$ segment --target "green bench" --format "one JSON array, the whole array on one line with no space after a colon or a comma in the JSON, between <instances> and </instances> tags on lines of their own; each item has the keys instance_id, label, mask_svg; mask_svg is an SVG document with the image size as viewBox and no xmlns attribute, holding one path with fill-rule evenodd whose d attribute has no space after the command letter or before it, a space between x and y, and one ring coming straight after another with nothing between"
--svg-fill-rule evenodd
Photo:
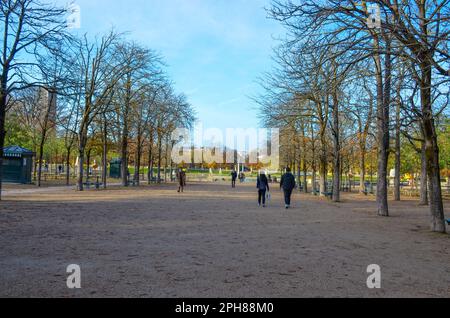
<instances>
[{"instance_id":1,"label":"green bench","mask_svg":"<svg viewBox=\"0 0 450 318\"><path fill-rule=\"evenodd\" d=\"M322 192L321 194L329 199L331 199L333 195L333 192Z\"/></svg>"},{"instance_id":2,"label":"green bench","mask_svg":"<svg viewBox=\"0 0 450 318\"><path fill-rule=\"evenodd\" d=\"M104 185L103 184L102 182L93 182L87 181L89 182L85 182L84 181L83 186L87 188L85 189L90 189L91 187L95 187L95 189L100 189L100 187Z\"/></svg>"}]
</instances>

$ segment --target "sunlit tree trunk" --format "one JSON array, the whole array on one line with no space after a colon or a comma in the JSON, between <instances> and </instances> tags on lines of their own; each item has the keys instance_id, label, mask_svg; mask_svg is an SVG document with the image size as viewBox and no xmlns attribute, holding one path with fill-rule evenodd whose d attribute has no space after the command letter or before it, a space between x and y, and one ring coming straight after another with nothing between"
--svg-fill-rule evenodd
<instances>
[{"instance_id":1,"label":"sunlit tree trunk","mask_svg":"<svg viewBox=\"0 0 450 318\"><path fill-rule=\"evenodd\" d=\"M377 133L378 155L378 170L377 193L377 197L378 215L383 216L389 216L388 199L388 175L387 171L388 167L389 145L389 105L386 103L388 99L384 97L384 93L387 91L386 87L390 85L384 83L383 78L381 57L380 52L380 45L378 37L374 37L375 51L374 57L376 68L375 72L376 74L377 98ZM390 57L386 56L386 66L390 66ZM387 69L386 74L389 73Z\"/></svg>"}]
</instances>

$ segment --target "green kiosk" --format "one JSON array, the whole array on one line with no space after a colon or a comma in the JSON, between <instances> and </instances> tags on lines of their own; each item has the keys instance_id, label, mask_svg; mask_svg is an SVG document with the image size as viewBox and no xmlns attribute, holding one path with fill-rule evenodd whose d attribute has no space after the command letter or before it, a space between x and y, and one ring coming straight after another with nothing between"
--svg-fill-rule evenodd
<instances>
[{"instance_id":1,"label":"green kiosk","mask_svg":"<svg viewBox=\"0 0 450 318\"><path fill-rule=\"evenodd\" d=\"M110 178L113 178L120 179L122 175L121 168L122 164L122 160L118 158L117 158L110 161Z\"/></svg>"},{"instance_id":2,"label":"green kiosk","mask_svg":"<svg viewBox=\"0 0 450 318\"><path fill-rule=\"evenodd\" d=\"M33 157L36 155L31 151L27 149L18 146L11 146L3 149L4 154L3 157L3 181L9 183L15 183L28 184L32 183L32 177Z\"/></svg>"}]
</instances>

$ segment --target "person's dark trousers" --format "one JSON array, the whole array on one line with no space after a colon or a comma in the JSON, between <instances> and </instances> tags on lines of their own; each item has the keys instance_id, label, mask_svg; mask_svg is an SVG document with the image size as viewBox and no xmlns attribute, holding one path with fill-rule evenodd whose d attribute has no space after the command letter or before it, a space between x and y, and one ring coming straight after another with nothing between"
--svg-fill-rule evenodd
<instances>
[{"instance_id":1,"label":"person's dark trousers","mask_svg":"<svg viewBox=\"0 0 450 318\"><path fill-rule=\"evenodd\" d=\"M293 190L292 189L290 190L284 190L285 204L288 206L292 205L291 204L291 198Z\"/></svg>"},{"instance_id":2,"label":"person's dark trousers","mask_svg":"<svg viewBox=\"0 0 450 318\"><path fill-rule=\"evenodd\" d=\"M236 186L236 180L232 180L232 188L235 188Z\"/></svg>"},{"instance_id":3,"label":"person's dark trousers","mask_svg":"<svg viewBox=\"0 0 450 318\"><path fill-rule=\"evenodd\" d=\"M258 202L260 206L262 202L263 205L267 204L266 203L266 190L259 190L258 195Z\"/></svg>"}]
</instances>

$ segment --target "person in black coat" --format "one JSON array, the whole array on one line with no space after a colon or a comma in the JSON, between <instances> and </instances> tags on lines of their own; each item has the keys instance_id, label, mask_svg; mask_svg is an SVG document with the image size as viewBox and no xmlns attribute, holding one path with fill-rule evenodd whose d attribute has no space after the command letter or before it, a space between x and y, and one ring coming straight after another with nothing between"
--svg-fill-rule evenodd
<instances>
[{"instance_id":1,"label":"person in black coat","mask_svg":"<svg viewBox=\"0 0 450 318\"><path fill-rule=\"evenodd\" d=\"M232 188L235 188L236 186L236 182L238 175L236 171L234 169L231 174L232 180Z\"/></svg>"},{"instance_id":2,"label":"person in black coat","mask_svg":"<svg viewBox=\"0 0 450 318\"><path fill-rule=\"evenodd\" d=\"M186 171L183 169L179 169L177 172L176 176L178 181L178 193L183 192L184 192L184 188L186 185Z\"/></svg>"},{"instance_id":3,"label":"person in black coat","mask_svg":"<svg viewBox=\"0 0 450 318\"><path fill-rule=\"evenodd\" d=\"M295 189L296 183L294 175L291 173L291 169L287 167L286 172L283 176L282 176L280 184L280 189L283 189L284 192L285 204L286 209L289 209L291 205L291 198L293 190Z\"/></svg>"},{"instance_id":4,"label":"person in black coat","mask_svg":"<svg viewBox=\"0 0 450 318\"><path fill-rule=\"evenodd\" d=\"M266 208L266 195L267 191L270 191L269 184L268 180L265 174L261 174L258 178L257 180L258 198L258 203L260 207L262 202L264 208L265 206Z\"/></svg>"}]
</instances>

